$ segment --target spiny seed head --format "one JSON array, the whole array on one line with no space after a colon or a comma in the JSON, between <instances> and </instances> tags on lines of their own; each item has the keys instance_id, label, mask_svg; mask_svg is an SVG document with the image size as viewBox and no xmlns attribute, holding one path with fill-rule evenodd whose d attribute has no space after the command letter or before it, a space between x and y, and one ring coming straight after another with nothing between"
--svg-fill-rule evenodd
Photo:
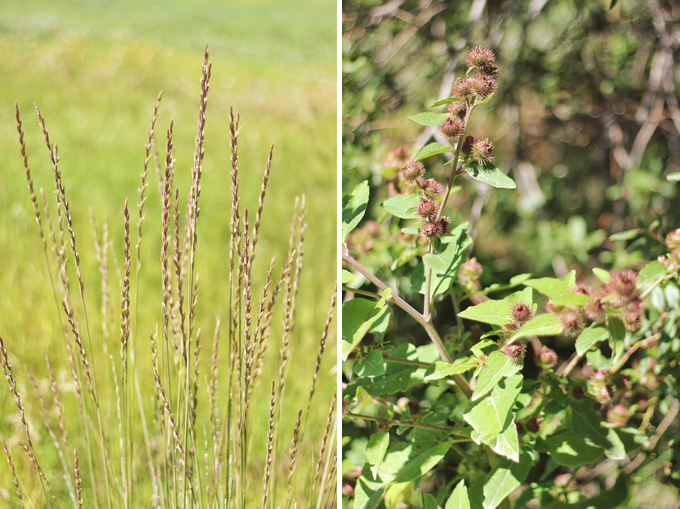
<instances>
[{"instance_id":1,"label":"spiny seed head","mask_svg":"<svg viewBox=\"0 0 680 509\"><path fill-rule=\"evenodd\" d=\"M517 302L512 306L511 311L511 317L513 321L519 324L523 324L533 318L533 310L531 306L524 302Z\"/></svg>"},{"instance_id":2,"label":"spiny seed head","mask_svg":"<svg viewBox=\"0 0 680 509\"><path fill-rule=\"evenodd\" d=\"M494 52L487 48L479 47L474 47L467 52L465 59L465 61L468 67L479 70L492 64L495 62L495 56Z\"/></svg>"},{"instance_id":3,"label":"spiny seed head","mask_svg":"<svg viewBox=\"0 0 680 509\"><path fill-rule=\"evenodd\" d=\"M384 155L383 160L383 164L386 168L403 167L411 158L411 156L408 147L401 145L393 150L389 151Z\"/></svg>"},{"instance_id":4,"label":"spiny seed head","mask_svg":"<svg viewBox=\"0 0 680 509\"><path fill-rule=\"evenodd\" d=\"M631 332L635 332L640 329L642 317L644 316L644 311L641 307L641 303L640 299L635 299L637 300L625 306L621 312L621 319L627 331Z\"/></svg>"},{"instance_id":5,"label":"spiny seed head","mask_svg":"<svg viewBox=\"0 0 680 509\"><path fill-rule=\"evenodd\" d=\"M580 316L576 313L572 311L568 311L562 315L563 332L565 336L573 337L577 337L582 331L585 327L585 324Z\"/></svg>"},{"instance_id":6,"label":"spiny seed head","mask_svg":"<svg viewBox=\"0 0 680 509\"><path fill-rule=\"evenodd\" d=\"M439 130L443 136L451 140L452 140L462 135L465 130L465 123L462 118L454 117L449 117L444 120L444 122L439 126Z\"/></svg>"},{"instance_id":7,"label":"spiny seed head","mask_svg":"<svg viewBox=\"0 0 680 509\"><path fill-rule=\"evenodd\" d=\"M342 402L341 413L343 418L347 416L349 413L349 404L347 400L343 399Z\"/></svg>"},{"instance_id":8,"label":"spiny seed head","mask_svg":"<svg viewBox=\"0 0 680 509\"><path fill-rule=\"evenodd\" d=\"M504 352L509 359L513 362L517 363L521 362L525 355L526 351L526 344L513 343L503 347Z\"/></svg>"},{"instance_id":9,"label":"spiny seed head","mask_svg":"<svg viewBox=\"0 0 680 509\"><path fill-rule=\"evenodd\" d=\"M607 413L607 422L617 427L621 427L625 425L628 421L630 417L630 412L625 406L621 404L617 404L609 409Z\"/></svg>"},{"instance_id":10,"label":"spiny seed head","mask_svg":"<svg viewBox=\"0 0 680 509\"><path fill-rule=\"evenodd\" d=\"M409 183L413 183L415 182L424 175L425 171L423 164L419 161L416 161L405 165L401 171L401 175L404 180Z\"/></svg>"},{"instance_id":11,"label":"spiny seed head","mask_svg":"<svg viewBox=\"0 0 680 509\"><path fill-rule=\"evenodd\" d=\"M453 94L460 99L465 100L473 96L474 94L473 85L473 78L459 78L454 82L453 89Z\"/></svg>"},{"instance_id":12,"label":"spiny seed head","mask_svg":"<svg viewBox=\"0 0 680 509\"><path fill-rule=\"evenodd\" d=\"M573 288L571 289L571 293L578 294L587 295L585 296L590 296L592 292L592 288L587 284L582 282L577 282Z\"/></svg>"},{"instance_id":13,"label":"spiny seed head","mask_svg":"<svg viewBox=\"0 0 680 509\"><path fill-rule=\"evenodd\" d=\"M541 366L545 369L550 369L554 367L558 360L557 353L553 350L544 346L543 345L540 355L540 362Z\"/></svg>"},{"instance_id":14,"label":"spiny seed head","mask_svg":"<svg viewBox=\"0 0 680 509\"><path fill-rule=\"evenodd\" d=\"M479 99L484 100L497 91L498 87L496 79L494 77L483 74L478 74L474 79L472 83L472 87L475 94Z\"/></svg>"},{"instance_id":15,"label":"spiny seed head","mask_svg":"<svg viewBox=\"0 0 680 509\"><path fill-rule=\"evenodd\" d=\"M420 181L421 190L426 197L435 198L439 197L442 191L442 187L441 184L434 180L431 179L426 181Z\"/></svg>"},{"instance_id":16,"label":"spiny seed head","mask_svg":"<svg viewBox=\"0 0 680 509\"><path fill-rule=\"evenodd\" d=\"M464 118L467 111L467 103L464 101L455 101L457 102L450 103L447 109L448 114L452 117Z\"/></svg>"},{"instance_id":17,"label":"spiny seed head","mask_svg":"<svg viewBox=\"0 0 680 509\"><path fill-rule=\"evenodd\" d=\"M487 138L476 140L472 148L471 153L471 157L476 161L480 163L485 163L493 161L495 157L495 151L492 142Z\"/></svg>"},{"instance_id":18,"label":"spiny seed head","mask_svg":"<svg viewBox=\"0 0 680 509\"><path fill-rule=\"evenodd\" d=\"M468 157L470 156L472 152L472 148L475 142L474 138L471 136L466 136L461 145L461 155L464 157Z\"/></svg>"},{"instance_id":19,"label":"spiny seed head","mask_svg":"<svg viewBox=\"0 0 680 509\"><path fill-rule=\"evenodd\" d=\"M605 310L603 305L602 300L606 295L605 291L599 290L597 291L592 291L590 295L590 301L585 305L584 309L587 317L592 321L597 322L605 320L607 316L606 310Z\"/></svg>"},{"instance_id":20,"label":"spiny seed head","mask_svg":"<svg viewBox=\"0 0 680 509\"><path fill-rule=\"evenodd\" d=\"M427 223L419 228L419 233L423 238L427 239L436 238L437 236L437 225L433 223Z\"/></svg>"},{"instance_id":21,"label":"spiny seed head","mask_svg":"<svg viewBox=\"0 0 680 509\"><path fill-rule=\"evenodd\" d=\"M575 386L572 391L572 396L576 399L578 400L583 399L586 397L586 392L584 388L580 386Z\"/></svg>"},{"instance_id":22,"label":"spiny seed head","mask_svg":"<svg viewBox=\"0 0 680 509\"><path fill-rule=\"evenodd\" d=\"M607 285L608 290L624 300L631 297L637 296L638 292L636 285L638 276L634 271L627 269L622 270L611 273L611 278Z\"/></svg>"},{"instance_id":23,"label":"spiny seed head","mask_svg":"<svg viewBox=\"0 0 680 509\"><path fill-rule=\"evenodd\" d=\"M437 232L437 236L440 238L450 233L450 219L447 217L442 217L436 222Z\"/></svg>"},{"instance_id":24,"label":"spiny seed head","mask_svg":"<svg viewBox=\"0 0 680 509\"><path fill-rule=\"evenodd\" d=\"M543 419L535 417L531 417L527 422L526 426L529 432L536 433L540 430L541 423Z\"/></svg>"},{"instance_id":25,"label":"spiny seed head","mask_svg":"<svg viewBox=\"0 0 680 509\"><path fill-rule=\"evenodd\" d=\"M437 216L438 205L437 201L433 198L427 198L420 201L417 208L417 212L418 216L424 220L429 221L433 220Z\"/></svg>"},{"instance_id":26,"label":"spiny seed head","mask_svg":"<svg viewBox=\"0 0 680 509\"><path fill-rule=\"evenodd\" d=\"M559 306L555 304L552 300L553 299L548 299L545 308L547 313L559 315L564 310L563 306Z\"/></svg>"},{"instance_id":27,"label":"spiny seed head","mask_svg":"<svg viewBox=\"0 0 680 509\"><path fill-rule=\"evenodd\" d=\"M483 267L479 263L474 256L460 266L459 273L468 277L474 277L479 278L483 272Z\"/></svg>"},{"instance_id":28,"label":"spiny seed head","mask_svg":"<svg viewBox=\"0 0 680 509\"><path fill-rule=\"evenodd\" d=\"M676 229L668 234L666 237L666 244L669 250L671 251L679 247L680 247L680 229Z\"/></svg>"}]
</instances>

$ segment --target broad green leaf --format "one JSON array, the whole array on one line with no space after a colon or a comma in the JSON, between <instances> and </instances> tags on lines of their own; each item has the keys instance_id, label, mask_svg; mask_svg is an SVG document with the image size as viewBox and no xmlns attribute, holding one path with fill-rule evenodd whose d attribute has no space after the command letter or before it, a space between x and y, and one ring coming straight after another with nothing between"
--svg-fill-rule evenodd
<instances>
[{"instance_id":1,"label":"broad green leaf","mask_svg":"<svg viewBox=\"0 0 680 509\"><path fill-rule=\"evenodd\" d=\"M389 432L379 432L372 435L367 444L366 449L366 457L368 462L371 466L371 471L375 479L377 480L377 475L386 453L389 445Z\"/></svg>"},{"instance_id":2,"label":"broad green leaf","mask_svg":"<svg viewBox=\"0 0 680 509\"><path fill-rule=\"evenodd\" d=\"M608 429L607 437L609 444L607 448L605 448L605 453L608 458L612 460L621 460L625 459L627 455L625 446L623 442L619 436L613 428Z\"/></svg>"},{"instance_id":3,"label":"broad green leaf","mask_svg":"<svg viewBox=\"0 0 680 509\"><path fill-rule=\"evenodd\" d=\"M419 229L416 227L406 227L401 229L402 232L409 235L419 235Z\"/></svg>"},{"instance_id":4,"label":"broad green leaf","mask_svg":"<svg viewBox=\"0 0 680 509\"><path fill-rule=\"evenodd\" d=\"M645 232L641 229L633 229L629 230L610 235L610 240L616 241L620 241L629 240L634 238Z\"/></svg>"},{"instance_id":5,"label":"broad green leaf","mask_svg":"<svg viewBox=\"0 0 680 509\"><path fill-rule=\"evenodd\" d=\"M487 294L493 292L503 290L510 289L517 286L527 280L531 278L531 274L522 274L512 277L507 285L493 284L486 288L483 293Z\"/></svg>"},{"instance_id":6,"label":"broad green leaf","mask_svg":"<svg viewBox=\"0 0 680 509\"><path fill-rule=\"evenodd\" d=\"M473 359L466 358L457 360L453 363L437 362L430 368L426 371L424 379L426 381L438 380L452 375L464 373L478 366L477 362Z\"/></svg>"},{"instance_id":7,"label":"broad green leaf","mask_svg":"<svg viewBox=\"0 0 680 509\"><path fill-rule=\"evenodd\" d=\"M518 374L501 381L496 385L488 396L482 399L478 399L462 417L474 428L471 437L478 444L483 443L488 445L495 451L516 462L519 461L519 446L512 408L522 388L523 376ZM506 430L512 430L506 434Z\"/></svg>"},{"instance_id":8,"label":"broad green leaf","mask_svg":"<svg viewBox=\"0 0 680 509\"><path fill-rule=\"evenodd\" d=\"M452 97L438 101L431 106L432 108L455 102L459 100L459 98L457 97Z\"/></svg>"},{"instance_id":9,"label":"broad green leaf","mask_svg":"<svg viewBox=\"0 0 680 509\"><path fill-rule=\"evenodd\" d=\"M467 487L465 485L464 481L461 480L458 484L449 498L446 503L445 509L470 509L470 501L468 497Z\"/></svg>"},{"instance_id":10,"label":"broad green leaf","mask_svg":"<svg viewBox=\"0 0 680 509\"><path fill-rule=\"evenodd\" d=\"M369 190L368 181L364 181L356 186L350 195L343 196L342 219L342 228L343 242L346 240L347 236L357 225L363 217L367 207L369 196Z\"/></svg>"},{"instance_id":11,"label":"broad green leaf","mask_svg":"<svg viewBox=\"0 0 680 509\"><path fill-rule=\"evenodd\" d=\"M437 253L428 258L428 254L424 258L425 263L419 265L411 278L411 289L420 293L425 294L425 265L431 263L438 268L432 270L431 285L431 293L432 297L446 292L457 276L460 267L467 258L466 248L472 243L472 239L465 231L468 223L463 223L454 228L449 236L443 238ZM445 270L440 269L445 266Z\"/></svg>"},{"instance_id":12,"label":"broad green leaf","mask_svg":"<svg viewBox=\"0 0 680 509\"><path fill-rule=\"evenodd\" d=\"M494 300L488 300L473 306L471 306L459 313L460 317L479 322L497 325L504 325L512 323L510 316L512 305L509 301L503 300L498 301Z\"/></svg>"},{"instance_id":13,"label":"broad green leaf","mask_svg":"<svg viewBox=\"0 0 680 509\"><path fill-rule=\"evenodd\" d=\"M607 321L607 327L609 334L609 345L613 352L614 356L623 348L626 332L624 324L620 319L610 316Z\"/></svg>"},{"instance_id":14,"label":"broad green leaf","mask_svg":"<svg viewBox=\"0 0 680 509\"><path fill-rule=\"evenodd\" d=\"M570 467L578 467L596 461L604 455L604 449L600 447L593 447L589 445L573 430L567 429L547 437L544 441L537 443L537 450L548 452L554 461L560 465Z\"/></svg>"},{"instance_id":15,"label":"broad green leaf","mask_svg":"<svg viewBox=\"0 0 680 509\"><path fill-rule=\"evenodd\" d=\"M353 282L357 279L355 275L348 271L344 269L342 271L342 284L349 284Z\"/></svg>"},{"instance_id":16,"label":"broad green leaf","mask_svg":"<svg viewBox=\"0 0 680 509\"><path fill-rule=\"evenodd\" d=\"M397 363L388 363L385 364L385 374L374 378L361 378L356 381L356 385L364 388L372 396L377 397L386 394L392 394L406 391L412 384L411 376L418 368L414 366ZM417 360L417 351L414 345L407 343L399 346L390 353L390 357L411 360Z\"/></svg>"},{"instance_id":17,"label":"broad green leaf","mask_svg":"<svg viewBox=\"0 0 680 509\"><path fill-rule=\"evenodd\" d=\"M441 125L446 119L449 115L446 113L437 114L439 113L422 112L409 117L408 118L423 126L436 127Z\"/></svg>"},{"instance_id":18,"label":"broad green leaf","mask_svg":"<svg viewBox=\"0 0 680 509\"><path fill-rule=\"evenodd\" d=\"M359 376L366 377L376 377L385 374L385 365L383 359L382 352L377 349L373 349L366 358L356 364L355 371Z\"/></svg>"},{"instance_id":19,"label":"broad green leaf","mask_svg":"<svg viewBox=\"0 0 680 509\"><path fill-rule=\"evenodd\" d=\"M415 159L417 162L428 157L452 151L451 147L438 142L434 142L429 144L424 147L416 154Z\"/></svg>"},{"instance_id":20,"label":"broad green leaf","mask_svg":"<svg viewBox=\"0 0 680 509\"><path fill-rule=\"evenodd\" d=\"M603 284L607 284L611 278L611 274L607 271L603 269L599 268L592 268L593 272L595 275Z\"/></svg>"},{"instance_id":21,"label":"broad green leaf","mask_svg":"<svg viewBox=\"0 0 680 509\"><path fill-rule=\"evenodd\" d=\"M432 494L428 493L427 492L424 496L423 505L423 509L441 509L441 508Z\"/></svg>"},{"instance_id":22,"label":"broad green leaf","mask_svg":"<svg viewBox=\"0 0 680 509\"><path fill-rule=\"evenodd\" d=\"M526 304L532 306L534 302L533 299L533 288L528 287L523 290L515 292L504 299L504 300L514 304L521 302Z\"/></svg>"},{"instance_id":23,"label":"broad green leaf","mask_svg":"<svg viewBox=\"0 0 680 509\"><path fill-rule=\"evenodd\" d=\"M519 330L512 336L512 340L515 340L529 336L545 336L561 334L563 327L561 320L558 316L550 314L543 314L533 318L521 326Z\"/></svg>"},{"instance_id":24,"label":"broad green leaf","mask_svg":"<svg viewBox=\"0 0 680 509\"><path fill-rule=\"evenodd\" d=\"M343 340L342 349L343 360L346 360L350 353L356 348L370 328L380 317L382 313L388 312L389 308L385 307L385 296L377 302L359 298L355 298L346 303L343 307L342 334L346 340Z\"/></svg>"},{"instance_id":25,"label":"broad green leaf","mask_svg":"<svg viewBox=\"0 0 680 509\"><path fill-rule=\"evenodd\" d=\"M576 351L579 356L583 355L594 345L609 338L609 333L606 328L592 326L585 329L577 338L575 344Z\"/></svg>"},{"instance_id":26,"label":"broad green leaf","mask_svg":"<svg viewBox=\"0 0 680 509\"><path fill-rule=\"evenodd\" d=\"M428 472L442 460L451 446L451 443L448 439L443 442L426 450L408 462L397 474L392 482L399 483L411 481L420 477Z\"/></svg>"},{"instance_id":27,"label":"broad green leaf","mask_svg":"<svg viewBox=\"0 0 680 509\"><path fill-rule=\"evenodd\" d=\"M487 357L485 365L481 369L471 400L475 401L489 392L495 387L502 378L512 376L523 367L523 362L516 362L507 357L503 352L498 351L494 351Z\"/></svg>"},{"instance_id":28,"label":"broad green leaf","mask_svg":"<svg viewBox=\"0 0 680 509\"><path fill-rule=\"evenodd\" d=\"M407 219L414 218L417 216L415 211L418 205L420 198L418 194L413 194L409 195L398 195L391 198L382 203L381 206L391 214L402 219Z\"/></svg>"},{"instance_id":29,"label":"broad green leaf","mask_svg":"<svg viewBox=\"0 0 680 509\"><path fill-rule=\"evenodd\" d=\"M597 412L594 410L592 401L587 399L573 401L568 408L567 416L570 419L571 429L589 445L595 447L601 447L605 449L605 453L609 459L616 460L621 460L626 457L625 448L621 440L613 429L601 427L602 420Z\"/></svg>"},{"instance_id":30,"label":"broad green leaf","mask_svg":"<svg viewBox=\"0 0 680 509\"><path fill-rule=\"evenodd\" d=\"M675 182L680 181L680 172L674 172L676 173L672 173L666 176L666 179L669 181Z\"/></svg>"},{"instance_id":31,"label":"broad green leaf","mask_svg":"<svg viewBox=\"0 0 680 509\"><path fill-rule=\"evenodd\" d=\"M570 293L574 283L574 270L561 279L549 278L531 279L524 282L524 284L533 288L544 295L550 297L553 303L559 306L583 306L588 303L589 299L586 295Z\"/></svg>"},{"instance_id":32,"label":"broad green leaf","mask_svg":"<svg viewBox=\"0 0 680 509\"><path fill-rule=\"evenodd\" d=\"M357 479L355 490L354 509L375 509L381 501L385 490L384 485L380 482L373 481L367 478L362 475L362 476Z\"/></svg>"},{"instance_id":33,"label":"broad green leaf","mask_svg":"<svg viewBox=\"0 0 680 509\"><path fill-rule=\"evenodd\" d=\"M482 164L474 162L466 170L469 175L476 180L496 188L511 189L517 188L514 181L502 172L494 165L491 163L486 163Z\"/></svg>"},{"instance_id":34,"label":"broad green leaf","mask_svg":"<svg viewBox=\"0 0 680 509\"><path fill-rule=\"evenodd\" d=\"M531 465L531 457L526 453L521 456L519 463L512 462L506 459L501 459L493 470L488 475L483 487L484 498L483 509L494 509L500 505L506 497L512 493L527 478Z\"/></svg>"},{"instance_id":35,"label":"broad green leaf","mask_svg":"<svg viewBox=\"0 0 680 509\"><path fill-rule=\"evenodd\" d=\"M667 267L661 262L657 261L653 261L644 266L640 272L638 278L637 285L640 290L644 291L662 277L667 271Z\"/></svg>"}]
</instances>

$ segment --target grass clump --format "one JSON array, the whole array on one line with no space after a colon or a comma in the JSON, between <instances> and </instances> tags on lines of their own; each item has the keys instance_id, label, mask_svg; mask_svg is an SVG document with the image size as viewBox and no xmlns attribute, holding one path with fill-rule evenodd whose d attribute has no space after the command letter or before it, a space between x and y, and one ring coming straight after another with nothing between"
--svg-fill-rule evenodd
<instances>
[{"instance_id":1,"label":"grass clump","mask_svg":"<svg viewBox=\"0 0 680 509\"><path fill-rule=\"evenodd\" d=\"M114 250L106 220L100 229L91 213L100 278L101 324L90 323L86 294L95 288L84 281L69 201L61 176L59 153L38 106L36 111L54 177L55 203L51 205L42 189L36 194L27 155L20 113L16 106L17 127L27 182L60 323L67 364L57 378L49 355L45 357L45 371L28 375L34 391L23 395L4 342L0 337L0 361L23 428L18 443L29 459L19 462L2 436L13 485L12 501L23 507L111 507L200 508L289 507L302 504L316 508L335 505L335 433L335 394L324 404L313 398L336 302L334 292L320 341L307 401L301 401L294 428L283 413L290 355L295 341L295 323L305 244L305 197L295 198L287 257L282 263L271 257L261 290L254 288L254 264L274 149L270 148L254 218L239 202L239 114L229 111L231 203L229 218L228 281L208 284L229 284L229 301L220 304L225 311L216 317L211 344L205 347L198 321L200 280L196 264L199 242L198 231L207 103L212 68L206 47L202 68L198 121L189 189L181 192L175 180L177 172L171 119L163 143L157 143L156 133L162 94L158 95L146 141L136 215L126 197L123 209L123 251ZM160 266L143 266L142 246L145 205L154 168L161 205ZM155 270L161 274L158 321L149 324L139 312L141 274ZM58 468L44 469L32 442L45 430L58 456ZM310 414L329 409L326 428L306 427ZM278 370L264 369L268 344L278 345ZM269 409L267 421L252 416L251 407L266 398ZM43 423L31 423L24 410L36 406ZM305 450L315 463L299 469L300 450ZM257 443L264 443L265 457L259 458ZM281 323L281 340L276 337L275 320ZM113 310L120 290L119 313ZM149 367L141 359L150 358Z\"/></svg>"}]
</instances>

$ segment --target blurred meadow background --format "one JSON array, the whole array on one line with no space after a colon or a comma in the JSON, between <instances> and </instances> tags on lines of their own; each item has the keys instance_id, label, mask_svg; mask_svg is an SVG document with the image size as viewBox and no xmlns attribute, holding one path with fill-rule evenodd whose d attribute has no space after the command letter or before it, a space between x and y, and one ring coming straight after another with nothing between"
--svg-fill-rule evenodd
<instances>
[{"instance_id":1,"label":"blurred meadow background","mask_svg":"<svg viewBox=\"0 0 680 509\"><path fill-rule=\"evenodd\" d=\"M156 131L161 160L165 149L165 131L173 117L177 183L183 208L191 176L204 44L208 44L213 67L208 98L196 270L201 276L197 318L204 340L201 374L210 372L210 346L216 315L228 308L230 192L229 107L241 113L239 148L241 206L254 213L270 144L275 144L271 174L265 203L252 288L258 300L271 256L277 255L276 278L286 257L295 195L306 195L306 240L288 382L280 433L287 438L280 449L286 453L300 402L307 401L318 349L336 278L336 4L332 1L294 0L290 1L252 0L245 2L195 1L1 1L0 15L0 329L21 390L38 458L48 472L59 464L51 440L43 428L35 395L26 375L32 373L46 392L45 353L53 360L58 382L64 387L67 411L76 412L68 390L68 372L63 339L24 174L14 116L14 101L19 103L34 185L53 200L54 178L32 103L38 103L53 142L58 144L62 177L70 203L81 262L93 347L101 363L97 368L100 377L111 377L111 365L98 350L102 349L100 280L89 213L91 208L100 232L106 218L116 259L109 256L113 313L118 324L123 240L123 203L129 197L133 247L136 241L136 208L144 148L157 94L164 90ZM159 191L152 158L146 197L140 290L139 330L154 329L161 318L160 219ZM280 311L275 317L253 417L266 430L253 438L253 484L262 483L269 399L268 384L278 375L281 328ZM335 381L335 333L332 325L307 429L324 430ZM16 444L23 430L9 390L0 389L0 431L8 440L15 462L26 473L29 461ZM137 367L145 395L154 391L147 336L141 333L136 341ZM16 500L5 460L0 468L0 507ZM319 453L317 445L302 450L297 474L308 477ZM113 330L109 352L116 356L118 331ZM39 480L26 476L26 489L35 490ZM199 403L198 436L205 410ZM134 435L143 443L142 430L136 426ZM228 363L225 346L219 362ZM198 398L206 401L204 384Z\"/></svg>"},{"instance_id":2,"label":"blurred meadow background","mask_svg":"<svg viewBox=\"0 0 680 509\"><path fill-rule=\"evenodd\" d=\"M399 261L386 256L387 246L401 242L399 231L379 204L398 191L396 147L404 146L413 155L436 133L435 128L424 129L407 117L421 111L442 112L443 108L430 109L435 102L450 96L453 81L465 74L464 56L471 47L484 46L497 53L499 90L488 104L475 112L470 123L470 135L488 137L496 146L496 165L518 183L514 192L500 192L466 177L456 181L462 189L450 198L446 211L454 225L468 220L474 242L470 253L483 265L482 288L492 283L503 284L516 274L530 273L535 277L561 277L575 269L579 280L593 281L592 267L610 269L637 268L665 253L664 235L680 226L678 183L680 168L680 111L677 98L680 81L680 9L677 2L662 0L516 0L410 1L348 0L343 3L342 66L343 98L343 194L367 178L372 189L365 221L348 238L350 252L378 277L387 273L402 295L409 295L408 269L381 272ZM670 447L644 467L644 482L636 486L626 508L676 508L680 483L677 427ZM355 468L364 463L368 432L346 424L343 428L343 481L353 487ZM445 182L444 157L424 160L428 176ZM399 334L417 345L427 341L417 330L399 329ZM617 469L606 468L601 490L612 487ZM569 345L556 342L549 345L562 356ZM586 483L593 479L583 468L576 477ZM440 316L443 331L452 317ZM352 501L352 490L346 490L345 503Z\"/></svg>"}]
</instances>

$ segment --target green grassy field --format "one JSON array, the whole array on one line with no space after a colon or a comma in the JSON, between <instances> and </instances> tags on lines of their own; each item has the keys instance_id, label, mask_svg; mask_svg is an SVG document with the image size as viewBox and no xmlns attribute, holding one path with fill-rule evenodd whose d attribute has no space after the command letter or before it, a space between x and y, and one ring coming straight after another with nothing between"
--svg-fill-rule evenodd
<instances>
[{"instance_id":1,"label":"green grassy field","mask_svg":"<svg viewBox=\"0 0 680 509\"><path fill-rule=\"evenodd\" d=\"M21 110L34 184L53 198L53 177L32 104L38 103L59 151L62 176L71 207L82 267L94 350L102 348L99 277L88 210L92 208L100 228L106 217L119 265L122 258L123 202L128 196L134 225L144 146L157 93L164 91L156 135L162 152L167 125L173 117L177 177L183 207L191 175L203 48L207 42L213 67L208 104L196 267L201 276L198 322L210 342L216 314L228 307L228 255L230 206L229 106L241 112L240 155L242 205L254 212L270 143L276 144L254 271L255 296L259 295L270 256L277 255L277 273L287 251L294 196L306 194L308 224L295 334L281 432L289 437L300 400L306 402L320 338L335 281L336 197L336 2L254 0L233 7L219 1L31 1L0 1L0 333L9 351L25 401L36 401L26 375L33 372L45 391L45 353L59 366L56 374L70 398L63 340L24 175L14 118L14 100ZM155 329L160 319L160 203L156 177L152 169L145 212L138 330ZM323 429L335 380L335 333L331 335L307 429ZM277 313L255 409L254 420L266 427L269 381L277 376L281 325ZM22 432L10 392L0 388L0 431L12 446L14 461L24 473L31 469L16 442ZM35 430L38 457L50 468L57 462L50 438L42 429L38 406L27 404L27 414ZM153 393L147 340L141 334L136 347L142 389ZM0 507L11 489L11 477L4 459L0 468ZM253 458L263 456L265 432L253 438ZM304 448L298 465L315 462L318 449ZM112 297L115 311L121 295L112 264ZM262 480L262 469L252 472L256 493ZM209 352L202 361L201 374L209 372ZM102 360L98 370L105 377L111 366ZM28 475L23 480L35 489L38 480Z\"/></svg>"}]
</instances>

